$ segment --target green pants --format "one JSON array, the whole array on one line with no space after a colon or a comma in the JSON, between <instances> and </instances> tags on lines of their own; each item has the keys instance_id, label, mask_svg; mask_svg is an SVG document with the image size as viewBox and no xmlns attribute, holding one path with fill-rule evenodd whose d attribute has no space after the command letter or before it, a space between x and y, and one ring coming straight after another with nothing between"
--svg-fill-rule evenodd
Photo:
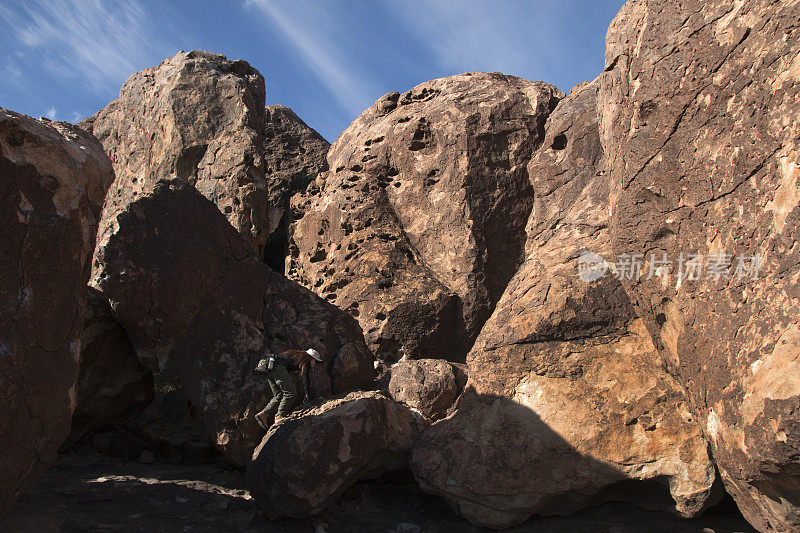
<instances>
[{"instance_id":1,"label":"green pants","mask_svg":"<svg viewBox=\"0 0 800 533\"><path fill-rule=\"evenodd\" d=\"M274 369L266 372L266 378L272 392L273 397L267 405L258 415L266 414L273 416L277 415L282 416L287 416L290 412L296 397L296 388L291 376L283 365L276 364Z\"/></svg>"}]
</instances>

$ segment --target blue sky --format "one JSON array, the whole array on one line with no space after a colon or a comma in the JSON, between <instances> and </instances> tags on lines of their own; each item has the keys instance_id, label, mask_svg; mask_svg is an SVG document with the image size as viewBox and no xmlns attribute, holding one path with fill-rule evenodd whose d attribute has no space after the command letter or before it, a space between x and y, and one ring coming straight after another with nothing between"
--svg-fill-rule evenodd
<instances>
[{"instance_id":1,"label":"blue sky","mask_svg":"<svg viewBox=\"0 0 800 533\"><path fill-rule=\"evenodd\" d=\"M566 92L577 83L596 77L602 70L606 29L624 1L620 0L199 0L166 2L151 0L0 0L0 106L31 115L75 122L95 112L117 96L121 85L132 72L155 65L180 50L204 49L247 60L267 78L267 104L285 104L331 141L380 96L392 90L404 91L426 80L469 71L497 71L552 83Z\"/></svg>"}]
</instances>

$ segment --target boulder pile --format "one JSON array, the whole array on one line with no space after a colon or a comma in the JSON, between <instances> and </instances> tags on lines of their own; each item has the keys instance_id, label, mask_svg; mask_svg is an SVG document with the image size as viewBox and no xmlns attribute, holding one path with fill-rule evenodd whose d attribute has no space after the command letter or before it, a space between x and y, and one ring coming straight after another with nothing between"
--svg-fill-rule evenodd
<instances>
[{"instance_id":1,"label":"boulder pile","mask_svg":"<svg viewBox=\"0 0 800 533\"><path fill-rule=\"evenodd\" d=\"M403 93L389 92L364 111L331 146L287 107L265 105L264 77L246 62L206 52L183 52L128 78L117 99L78 127L33 119L0 108L0 216L5 231L0 264L0 515L8 509L65 447L82 438L115 447L111 432L89 433L107 422L129 420L152 402L154 372L177 387L148 408L151 414L178 405L175 424L191 421L191 434L163 451L184 460L212 455L212 442L232 464L245 468L252 492L266 517L317 516L358 481L401 469L475 525L507 529L535 515L569 514L605 501L621 501L695 518L728 493L757 531L800 531L800 233L800 98L799 1L628 0L608 29L605 71L565 94L551 85L496 73L474 72L428 81ZM310 373L317 400L263 431L252 417L271 399L268 384L252 370L265 352L314 347L323 359ZM151 449L127 447L143 461L157 460Z\"/></svg>"}]
</instances>

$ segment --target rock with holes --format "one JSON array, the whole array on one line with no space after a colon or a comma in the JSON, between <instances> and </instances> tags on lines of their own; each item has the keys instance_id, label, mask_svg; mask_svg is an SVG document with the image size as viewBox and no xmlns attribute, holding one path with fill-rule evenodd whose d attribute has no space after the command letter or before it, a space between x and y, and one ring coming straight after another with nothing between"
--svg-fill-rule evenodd
<instances>
[{"instance_id":1,"label":"rock with holes","mask_svg":"<svg viewBox=\"0 0 800 533\"><path fill-rule=\"evenodd\" d=\"M267 181L269 217L276 229L272 231L262 255L271 268L280 272L284 272L289 246L288 232L292 217L290 202L292 195L305 190L318 173L327 168L326 155L331 144L306 124L289 108L279 105L266 106L266 117L263 147L263 155Z\"/></svg>"},{"instance_id":2,"label":"rock with holes","mask_svg":"<svg viewBox=\"0 0 800 533\"><path fill-rule=\"evenodd\" d=\"M329 171L322 173L303 196L295 198L294 207L305 215L293 225L290 275L358 318L371 347L380 359L396 361L403 351L413 358L429 357L461 360L522 260L525 237L524 227L534 199L526 166L535 148L542 142L542 124L562 94L551 85L499 74L471 73L426 82L405 93L388 93L368 109L336 140L328 155Z\"/></svg>"},{"instance_id":3,"label":"rock with holes","mask_svg":"<svg viewBox=\"0 0 800 533\"><path fill-rule=\"evenodd\" d=\"M85 290L100 211L105 193L114 178L111 163L94 137L66 123L37 120L0 108L0 224L3 234L0 250L0 515L4 514L56 458L57 450L69 433L78 373L80 333L85 302Z\"/></svg>"},{"instance_id":4,"label":"rock with holes","mask_svg":"<svg viewBox=\"0 0 800 533\"><path fill-rule=\"evenodd\" d=\"M443 417L455 401L460 391L458 369L454 368L452 364L438 359L404 359L391 367L388 391L392 398L418 411L429 419L435 420Z\"/></svg>"},{"instance_id":5,"label":"rock with holes","mask_svg":"<svg viewBox=\"0 0 800 533\"><path fill-rule=\"evenodd\" d=\"M195 51L187 53L181 52L157 66L134 74L124 83L118 99L80 125L99 138L112 160L117 175L125 178L114 185L109 201L124 203L142 193L157 180L178 177L191 183L221 210L229 221L276 270L283 271L288 221L284 221L290 195L303 188L324 164L328 143L289 110L280 106L265 107L265 89L262 75L243 60L231 61L220 55Z\"/></svg>"},{"instance_id":6,"label":"rock with holes","mask_svg":"<svg viewBox=\"0 0 800 533\"><path fill-rule=\"evenodd\" d=\"M154 387L153 374L139 362L128 334L113 316L107 299L102 293L91 287L87 287L87 305L81 337L80 369L77 387L77 401L72 420L72 430L62 448L68 448L78 441L87 431L91 431L106 423L126 422L138 416L154 399Z\"/></svg>"},{"instance_id":7,"label":"rock with holes","mask_svg":"<svg viewBox=\"0 0 800 533\"><path fill-rule=\"evenodd\" d=\"M343 492L360 480L375 477L389 471L407 468L409 449L418 432L417 419L408 409L377 392L354 392L272 426L255 452L247 470L247 480L259 506L271 519L280 516L298 518L316 515L338 499Z\"/></svg>"},{"instance_id":8,"label":"rock with holes","mask_svg":"<svg viewBox=\"0 0 800 533\"><path fill-rule=\"evenodd\" d=\"M601 131L613 178L613 241L617 254L641 254L643 276L626 279L626 288L639 306L656 345L674 375L688 390L695 416L701 420L724 482L747 519L759 530L800 530L800 329L796 320L800 313L800 208L800 122L800 42L797 22L800 17L800 3L769 0L664 2L638 0L628 2L611 25L607 37L606 70L601 79L600 101ZM648 276L649 270L661 270L661 275Z\"/></svg>"},{"instance_id":9,"label":"rock with holes","mask_svg":"<svg viewBox=\"0 0 800 533\"><path fill-rule=\"evenodd\" d=\"M446 498L455 508L475 524L497 528L509 527L525 520L532 514L563 514L606 499L625 500L644 505L670 508L686 516L696 516L713 500L714 467L698 425L690 413L683 390L664 369L641 319L637 316L621 284L601 261L592 265L591 259L611 256L611 235L608 228L609 182L603 171L596 113L597 82L578 85L555 109L546 122L544 142L528 166L536 203L528 223L527 258L504 293L468 356L469 382L454 415L435 424L413 449L412 469L423 489Z\"/></svg>"},{"instance_id":10,"label":"rock with holes","mask_svg":"<svg viewBox=\"0 0 800 533\"><path fill-rule=\"evenodd\" d=\"M109 299L115 315L131 336L139 357L150 369L157 369L185 391L222 452L236 465L246 465L263 434L253 417L270 399L266 380L252 371L266 349L278 351L291 347L318 349L324 362L313 369L312 384L318 396L372 385L374 363L355 319L267 267L216 208L187 182L178 178L157 182L125 204L107 202L96 248L93 282Z\"/></svg>"}]
</instances>

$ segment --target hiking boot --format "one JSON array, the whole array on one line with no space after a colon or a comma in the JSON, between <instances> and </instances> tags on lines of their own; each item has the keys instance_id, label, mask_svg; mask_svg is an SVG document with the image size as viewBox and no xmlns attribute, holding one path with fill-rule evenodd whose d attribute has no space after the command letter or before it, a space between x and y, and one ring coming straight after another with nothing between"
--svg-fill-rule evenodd
<instances>
[{"instance_id":1,"label":"hiking boot","mask_svg":"<svg viewBox=\"0 0 800 533\"><path fill-rule=\"evenodd\" d=\"M269 426L267 416L265 413L259 413L254 416L254 417L256 421L261 428L265 430L269 430ZM277 418L276 416L276 420L277 422Z\"/></svg>"}]
</instances>

